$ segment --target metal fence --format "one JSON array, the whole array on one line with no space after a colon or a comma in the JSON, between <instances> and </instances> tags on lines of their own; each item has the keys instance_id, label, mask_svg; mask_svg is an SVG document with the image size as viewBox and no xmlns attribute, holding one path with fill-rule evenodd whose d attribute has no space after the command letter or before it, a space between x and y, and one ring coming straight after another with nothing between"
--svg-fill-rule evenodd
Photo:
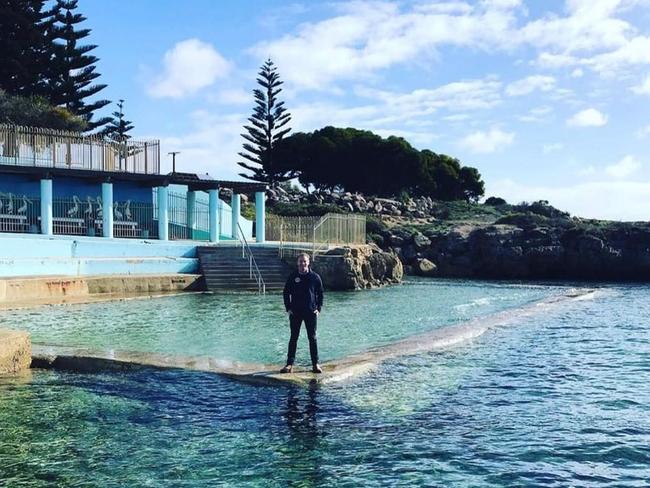
<instances>
[{"instance_id":1,"label":"metal fence","mask_svg":"<svg viewBox=\"0 0 650 488\"><path fill-rule=\"evenodd\" d=\"M0 232L35 233L40 232L40 197L24 195L17 195L10 193L0 193Z\"/></svg>"},{"instance_id":2,"label":"metal fence","mask_svg":"<svg viewBox=\"0 0 650 488\"><path fill-rule=\"evenodd\" d=\"M304 217L292 217L273 215L267 215L266 228L266 238L270 241L301 243L349 244L366 244L366 216L357 215L329 213L321 217L308 216Z\"/></svg>"},{"instance_id":3,"label":"metal fence","mask_svg":"<svg viewBox=\"0 0 650 488\"><path fill-rule=\"evenodd\" d=\"M265 236L268 241L303 243L312 243L314 236L314 229L322 217L308 216L304 217L280 216L269 213L266 217L266 223Z\"/></svg>"},{"instance_id":4,"label":"metal fence","mask_svg":"<svg viewBox=\"0 0 650 488\"><path fill-rule=\"evenodd\" d=\"M183 239L200 240L209 240L209 203L196 200L194 204L193 214L191 217L188 213L187 199L185 195L170 193L168 195L169 229L169 238L173 240ZM191 220L195 221L192 227L190 225Z\"/></svg>"},{"instance_id":5,"label":"metal fence","mask_svg":"<svg viewBox=\"0 0 650 488\"><path fill-rule=\"evenodd\" d=\"M314 235L313 239L314 243L339 244L366 244L366 217L362 215L338 214L328 213L317 223L314 229Z\"/></svg>"},{"instance_id":6,"label":"metal fence","mask_svg":"<svg viewBox=\"0 0 650 488\"><path fill-rule=\"evenodd\" d=\"M160 145L158 140L144 141L129 140L119 141L108 140L98 134L86 134L10 125L0 125L0 164L24 166L81 169L101 171L153 174L160 174Z\"/></svg>"},{"instance_id":7,"label":"metal fence","mask_svg":"<svg viewBox=\"0 0 650 488\"><path fill-rule=\"evenodd\" d=\"M72 235L103 236L103 210L101 197L92 197L88 196L82 200L75 195L71 198L54 198L53 203L53 233L61 235ZM156 238L158 234L157 221L154 220L154 211L152 203L134 202L128 200L123 202L117 201L113 203L113 236L125 238Z\"/></svg>"}]
</instances>

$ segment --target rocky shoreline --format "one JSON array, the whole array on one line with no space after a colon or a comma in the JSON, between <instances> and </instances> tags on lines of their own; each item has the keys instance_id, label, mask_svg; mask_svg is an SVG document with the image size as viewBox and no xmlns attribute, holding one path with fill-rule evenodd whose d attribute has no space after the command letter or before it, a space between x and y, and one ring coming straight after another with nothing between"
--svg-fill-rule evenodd
<instances>
[{"instance_id":1,"label":"rocky shoreline","mask_svg":"<svg viewBox=\"0 0 650 488\"><path fill-rule=\"evenodd\" d=\"M418 231L397 227L382 232L384 250L395 253L404 265L405 273L427 276L498 279L565 279L621 281L650 281L650 223L614 223L601 228L585 225L575 222L556 225L521 221L508 224L457 225L446 231Z\"/></svg>"},{"instance_id":2,"label":"rocky shoreline","mask_svg":"<svg viewBox=\"0 0 650 488\"><path fill-rule=\"evenodd\" d=\"M436 201L428 197L379 198L344 192L325 190L308 194L276 188L268 191L269 206L285 210L301 209L306 212L313 210L366 214L368 241L388 253L398 257L406 274L434 277L449 277L499 279L549 279L627 281L650 281L650 222L622 222L581 219L553 207L544 201L511 205L499 198L490 198L484 204ZM357 282L354 288L365 288Z\"/></svg>"}]
</instances>

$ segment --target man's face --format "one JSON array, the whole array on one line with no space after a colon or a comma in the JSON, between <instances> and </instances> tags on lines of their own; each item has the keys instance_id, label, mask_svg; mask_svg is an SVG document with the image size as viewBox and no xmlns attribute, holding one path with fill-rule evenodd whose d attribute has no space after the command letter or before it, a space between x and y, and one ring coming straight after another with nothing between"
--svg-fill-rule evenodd
<instances>
[{"instance_id":1,"label":"man's face","mask_svg":"<svg viewBox=\"0 0 650 488\"><path fill-rule=\"evenodd\" d=\"M302 256L298 258L297 263L298 268L299 272L304 273L308 271L309 265L309 259L303 256Z\"/></svg>"}]
</instances>

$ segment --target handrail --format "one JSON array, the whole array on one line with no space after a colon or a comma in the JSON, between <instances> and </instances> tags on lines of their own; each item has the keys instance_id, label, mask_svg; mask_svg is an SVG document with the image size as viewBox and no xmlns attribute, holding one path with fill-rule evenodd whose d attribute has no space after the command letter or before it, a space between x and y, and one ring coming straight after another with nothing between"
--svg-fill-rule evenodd
<instances>
[{"instance_id":1,"label":"handrail","mask_svg":"<svg viewBox=\"0 0 650 488\"><path fill-rule=\"evenodd\" d=\"M248 251L249 263L249 277L253 279L253 269L255 272L255 278L257 282L258 286L258 294L266 294L266 286L251 249L247 242L242 229L238 221L237 226L239 230L239 235L237 236L239 240L242 245L242 258L246 258L245 252Z\"/></svg>"},{"instance_id":2,"label":"handrail","mask_svg":"<svg viewBox=\"0 0 650 488\"><path fill-rule=\"evenodd\" d=\"M316 246L316 233L319 228L329 219L330 213L326 213L328 214L323 215L314 227L313 230L313 236L312 259L313 262L316 258L317 251ZM325 249L329 249L329 243L321 243L325 245Z\"/></svg>"}]
</instances>

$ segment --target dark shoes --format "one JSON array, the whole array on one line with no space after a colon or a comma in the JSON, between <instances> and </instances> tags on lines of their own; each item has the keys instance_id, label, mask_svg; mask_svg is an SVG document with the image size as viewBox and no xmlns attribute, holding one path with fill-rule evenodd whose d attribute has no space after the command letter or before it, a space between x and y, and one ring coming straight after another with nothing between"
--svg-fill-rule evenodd
<instances>
[{"instance_id":1,"label":"dark shoes","mask_svg":"<svg viewBox=\"0 0 650 488\"><path fill-rule=\"evenodd\" d=\"M292 373L293 365L288 365L287 363L280 371L280 373L284 374L288 373ZM317 364L314 364L312 368L312 373L316 373L319 374L323 372L321 367Z\"/></svg>"}]
</instances>

